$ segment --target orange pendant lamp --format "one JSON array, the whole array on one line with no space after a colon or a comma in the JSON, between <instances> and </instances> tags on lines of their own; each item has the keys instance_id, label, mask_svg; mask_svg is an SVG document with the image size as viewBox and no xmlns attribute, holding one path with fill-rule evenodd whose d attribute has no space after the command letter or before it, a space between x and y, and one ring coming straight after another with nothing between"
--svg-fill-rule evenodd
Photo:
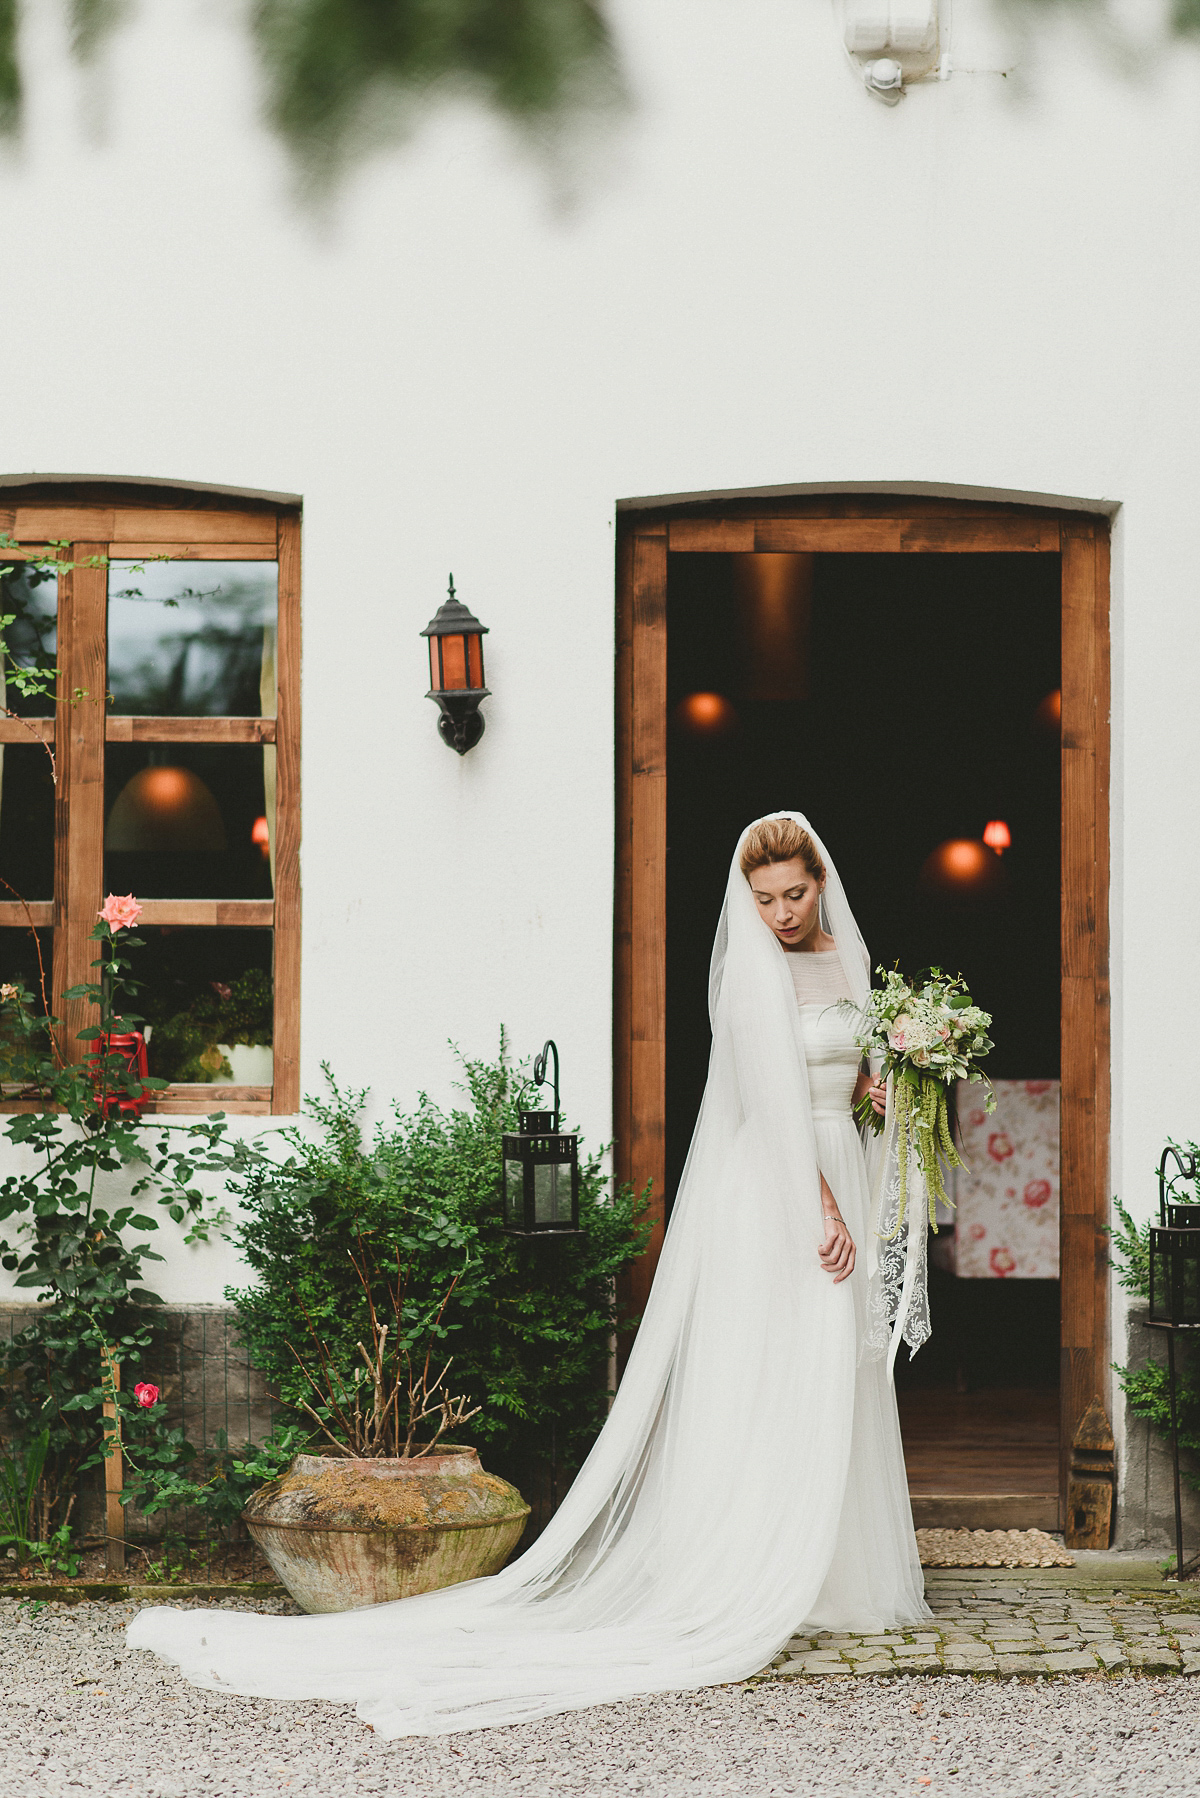
<instances>
[{"instance_id":1,"label":"orange pendant lamp","mask_svg":"<svg viewBox=\"0 0 1200 1798\"><path fill-rule=\"evenodd\" d=\"M112 808L105 831L105 849L112 852L169 853L224 853L227 848L226 832L217 802L205 782L189 769L176 766L151 766L138 771L123 787Z\"/></svg>"},{"instance_id":2,"label":"orange pendant lamp","mask_svg":"<svg viewBox=\"0 0 1200 1798\"><path fill-rule=\"evenodd\" d=\"M1002 872L998 854L981 839L955 838L943 842L927 857L921 869L920 884L925 891L947 897L980 897L994 889Z\"/></svg>"}]
</instances>

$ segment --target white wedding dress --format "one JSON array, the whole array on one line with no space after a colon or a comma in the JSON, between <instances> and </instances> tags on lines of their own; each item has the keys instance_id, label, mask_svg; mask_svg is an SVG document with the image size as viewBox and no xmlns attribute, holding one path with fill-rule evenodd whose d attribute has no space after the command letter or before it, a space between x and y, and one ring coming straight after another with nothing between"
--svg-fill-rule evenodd
<instances>
[{"instance_id":1,"label":"white wedding dress","mask_svg":"<svg viewBox=\"0 0 1200 1798\"><path fill-rule=\"evenodd\" d=\"M869 982L869 960L831 861L823 904L836 955L787 955L758 916L735 853L712 961L713 1043L707 1087L649 1302L608 1422L553 1520L535 1543L498 1575L372 1609L296 1619L152 1607L133 1620L127 1640L176 1662L190 1681L213 1689L283 1699L318 1698L352 1704L380 1735L437 1734L516 1722L645 1693L739 1680L762 1669L795 1631L809 1627L869 1631L926 1617L892 1385L866 1320L895 1314L895 1298L880 1305L867 1165L849 1109L859 1059L844 1021L806 981L830 982L861 1004ZM823 1232L818 1167L823 1171L861 1253L854 1276L837 1285L818 1263Z\"/></svg>"}]
</instances>

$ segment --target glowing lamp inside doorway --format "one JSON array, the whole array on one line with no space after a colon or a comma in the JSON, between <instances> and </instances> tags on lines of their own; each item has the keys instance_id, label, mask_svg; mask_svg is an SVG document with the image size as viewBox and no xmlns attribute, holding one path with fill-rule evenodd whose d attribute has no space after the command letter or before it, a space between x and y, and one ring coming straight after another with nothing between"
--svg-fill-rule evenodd
<instances>
[{"instance_id":1,"label":"glowing lamp inside doorway","mask_svg":"<svg viewBox=\"0 0 1200 1798\"><path fill-rule=\"evenodd\" d=\"M227 850L226 833L219 806L207 784L189 769L177 766L152 765L137 772L122 789L111 810L105 833L105 849L112 852L223 853Z\"/></svg>"},{"instance_id":2,"label":"glowing lamp inside doorway","mask_svg":"<svg viewBox=\"0 0 1200 1798\"><path fill-rule=\"evenodd\" d=\"M696 691L684 697L675 708L675 718L679 727L690 735L703 738L715 738L728 734L736 725L737 713L730 701L721 694L710 691Z\"/></svg>"},{"instance_id":3,"label":"glowing lamp inside doorway","mask_svg":"<svg viewBox=\"0 0 1200 1798\"><path fill-rule=\"evenodd\" d=\"M268 821L265 815L261 815L254 822L251 832L251 840L254 845L258 846L264 859L269 858L270 848L270 831Z\"/></svg>"},{"instance_id":4,"label":"glowing lamp inside doorway","mask_svg":"<svg viewBox=\"0 0 1200 1798\"><path fill-rule=\"evenodd\" d=\"M983 832L982 841L999 856L1010 846L1012 841L1010 829L1005 821L995 819L988 822Z\"/></svg>"},{"instance_id":5,"label":"glowing lamp inside doorway","mask_svg":"<svg viewBox=\"0 0 1200 1798\"><path fill-rule=\"evenodd\" d=\"M927 892L953 897L977 897L988 893L996 884L1000 871L1000 862L997 853L980 839L956 838L943 841L926 859L921 869L920 884Z\"/></svg>"},{"instance_id":6,"label":"glowing lamp inside doorway","mask_svg":"<svg viewBox=\"0 0 1200 1798\"><path fill-rule=\"evenodd\" d=\"M1059 736L1061 729L1061 689L1055 689L1048 693L1037 706L1034 716L1034 722L1037 730L1047 735Z\"/></svg>"}]
</instances>

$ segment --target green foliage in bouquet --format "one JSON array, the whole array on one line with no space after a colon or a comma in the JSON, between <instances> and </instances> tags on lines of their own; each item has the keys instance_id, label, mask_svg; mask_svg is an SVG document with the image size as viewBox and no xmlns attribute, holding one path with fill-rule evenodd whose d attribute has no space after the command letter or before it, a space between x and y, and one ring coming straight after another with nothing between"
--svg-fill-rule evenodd
<instances>
[{"instance_id":1,"label":"green foliage in bouquet","mask_svg":"<svg viewBox=\"0 0 1200 1798\"><path fill-rule=\"evenodd\" d=\"M530 1103L526 1078L510 1063L503 1040L497 1061L462 1061L468 1105L446 1112L425 1095L411 1114L398 1112L366 1142L361 1122L366 1093L341 1091L329 1074L329 1099L307 1103L318 1133L289 1132L289 1159L252 1170L244 1185L239 1245L258 1282L226 1293L238 1308L242 1336L288 1406L298 1413L313 1394L296 1352L316 1340L342 1383L352 1389L364 1346L373 1343L371 1302L381 1318L392 1313L396 1270L402 1271L401 1330L426 1333L444 1359L454 1357L454 1385L481 1409L457 1438L478 1443L494 1465L542 1458L581 1459L604 1420L609 1396L607 1369L612 1334L630 1323L618 1319L613 1281L645 1247L644 1203L625 1188L610 1194L597 1156L583 1158L580 1171L580 1235L555 1242L518 1240L503 1233L498 1187L502 1134L518 1128L518 1112ZM434 1318L430 1308L454 1283L453 1301Z\"/></svg>"},{"instance_id":2,"label":"green foliage in bouquet","mask_svg":"<svg viewBox=\"0 0 1200 1798\"><path fill-rule=\"evenodd\" d=\"M857 1047L880 1063L882 1079L893 1079L899 1197L897 1221L887 1239L898 1237L904 1225L907 1207L910 1159L914 1151L926 1186L929 1222L936 1233L936 1203L949 1204L942 1169L964 1166L949 1128L948 1086L957 1080L982 1081L985 1077L976 1064L991 1051L991 1015L975 1005L963 979L933 967L917 984L907 981L894 966L891 970L876 968L883 985L871 990L862 1009L845 999L837 1007L854 1029ZM879 1133L885 1125L865 1095L854 1113L859 1123ZM995 1110L995 1100L989 1084L987 1111Z\"/></svg>"},{"instance_id":3,"label":"green foliage in bouquet","mask_svg":"<svg viewBox=\"0 0 1200 1798\"><path fill-rule=\"evenodd\" d=\"M252 967L228 983L214 981L183 1010L158 1016L151 1001L146 1012L153 1029L153 1064L171 1082L206 1082L232 1078L232 1069L218 1045L270 1045L273 1040L273 984L269 973Z\"/></svg>"}]
</instances>

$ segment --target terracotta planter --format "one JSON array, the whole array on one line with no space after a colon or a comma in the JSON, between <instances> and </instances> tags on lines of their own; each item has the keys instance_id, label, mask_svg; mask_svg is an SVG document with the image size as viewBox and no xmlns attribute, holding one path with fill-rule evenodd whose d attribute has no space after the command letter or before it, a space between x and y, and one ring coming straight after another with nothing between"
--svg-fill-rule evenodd
<instances>
[{"instance_id":1,"label":"terracotta planter","mask_svg":"<svg viewBox=\"0 0 1200 1798\"><path fill-rule=\"evenodd\" d=\"M249 1531L294 1599L308 1612L344 1611L392 1601L499 1571L521 1538L530 1509L514 1486L483 1470L473 1447L450 1447L415 1459L360 1459L298 1454L285 1474L253 1494L242 1513Z\"/></svg>"}]
</instances>

